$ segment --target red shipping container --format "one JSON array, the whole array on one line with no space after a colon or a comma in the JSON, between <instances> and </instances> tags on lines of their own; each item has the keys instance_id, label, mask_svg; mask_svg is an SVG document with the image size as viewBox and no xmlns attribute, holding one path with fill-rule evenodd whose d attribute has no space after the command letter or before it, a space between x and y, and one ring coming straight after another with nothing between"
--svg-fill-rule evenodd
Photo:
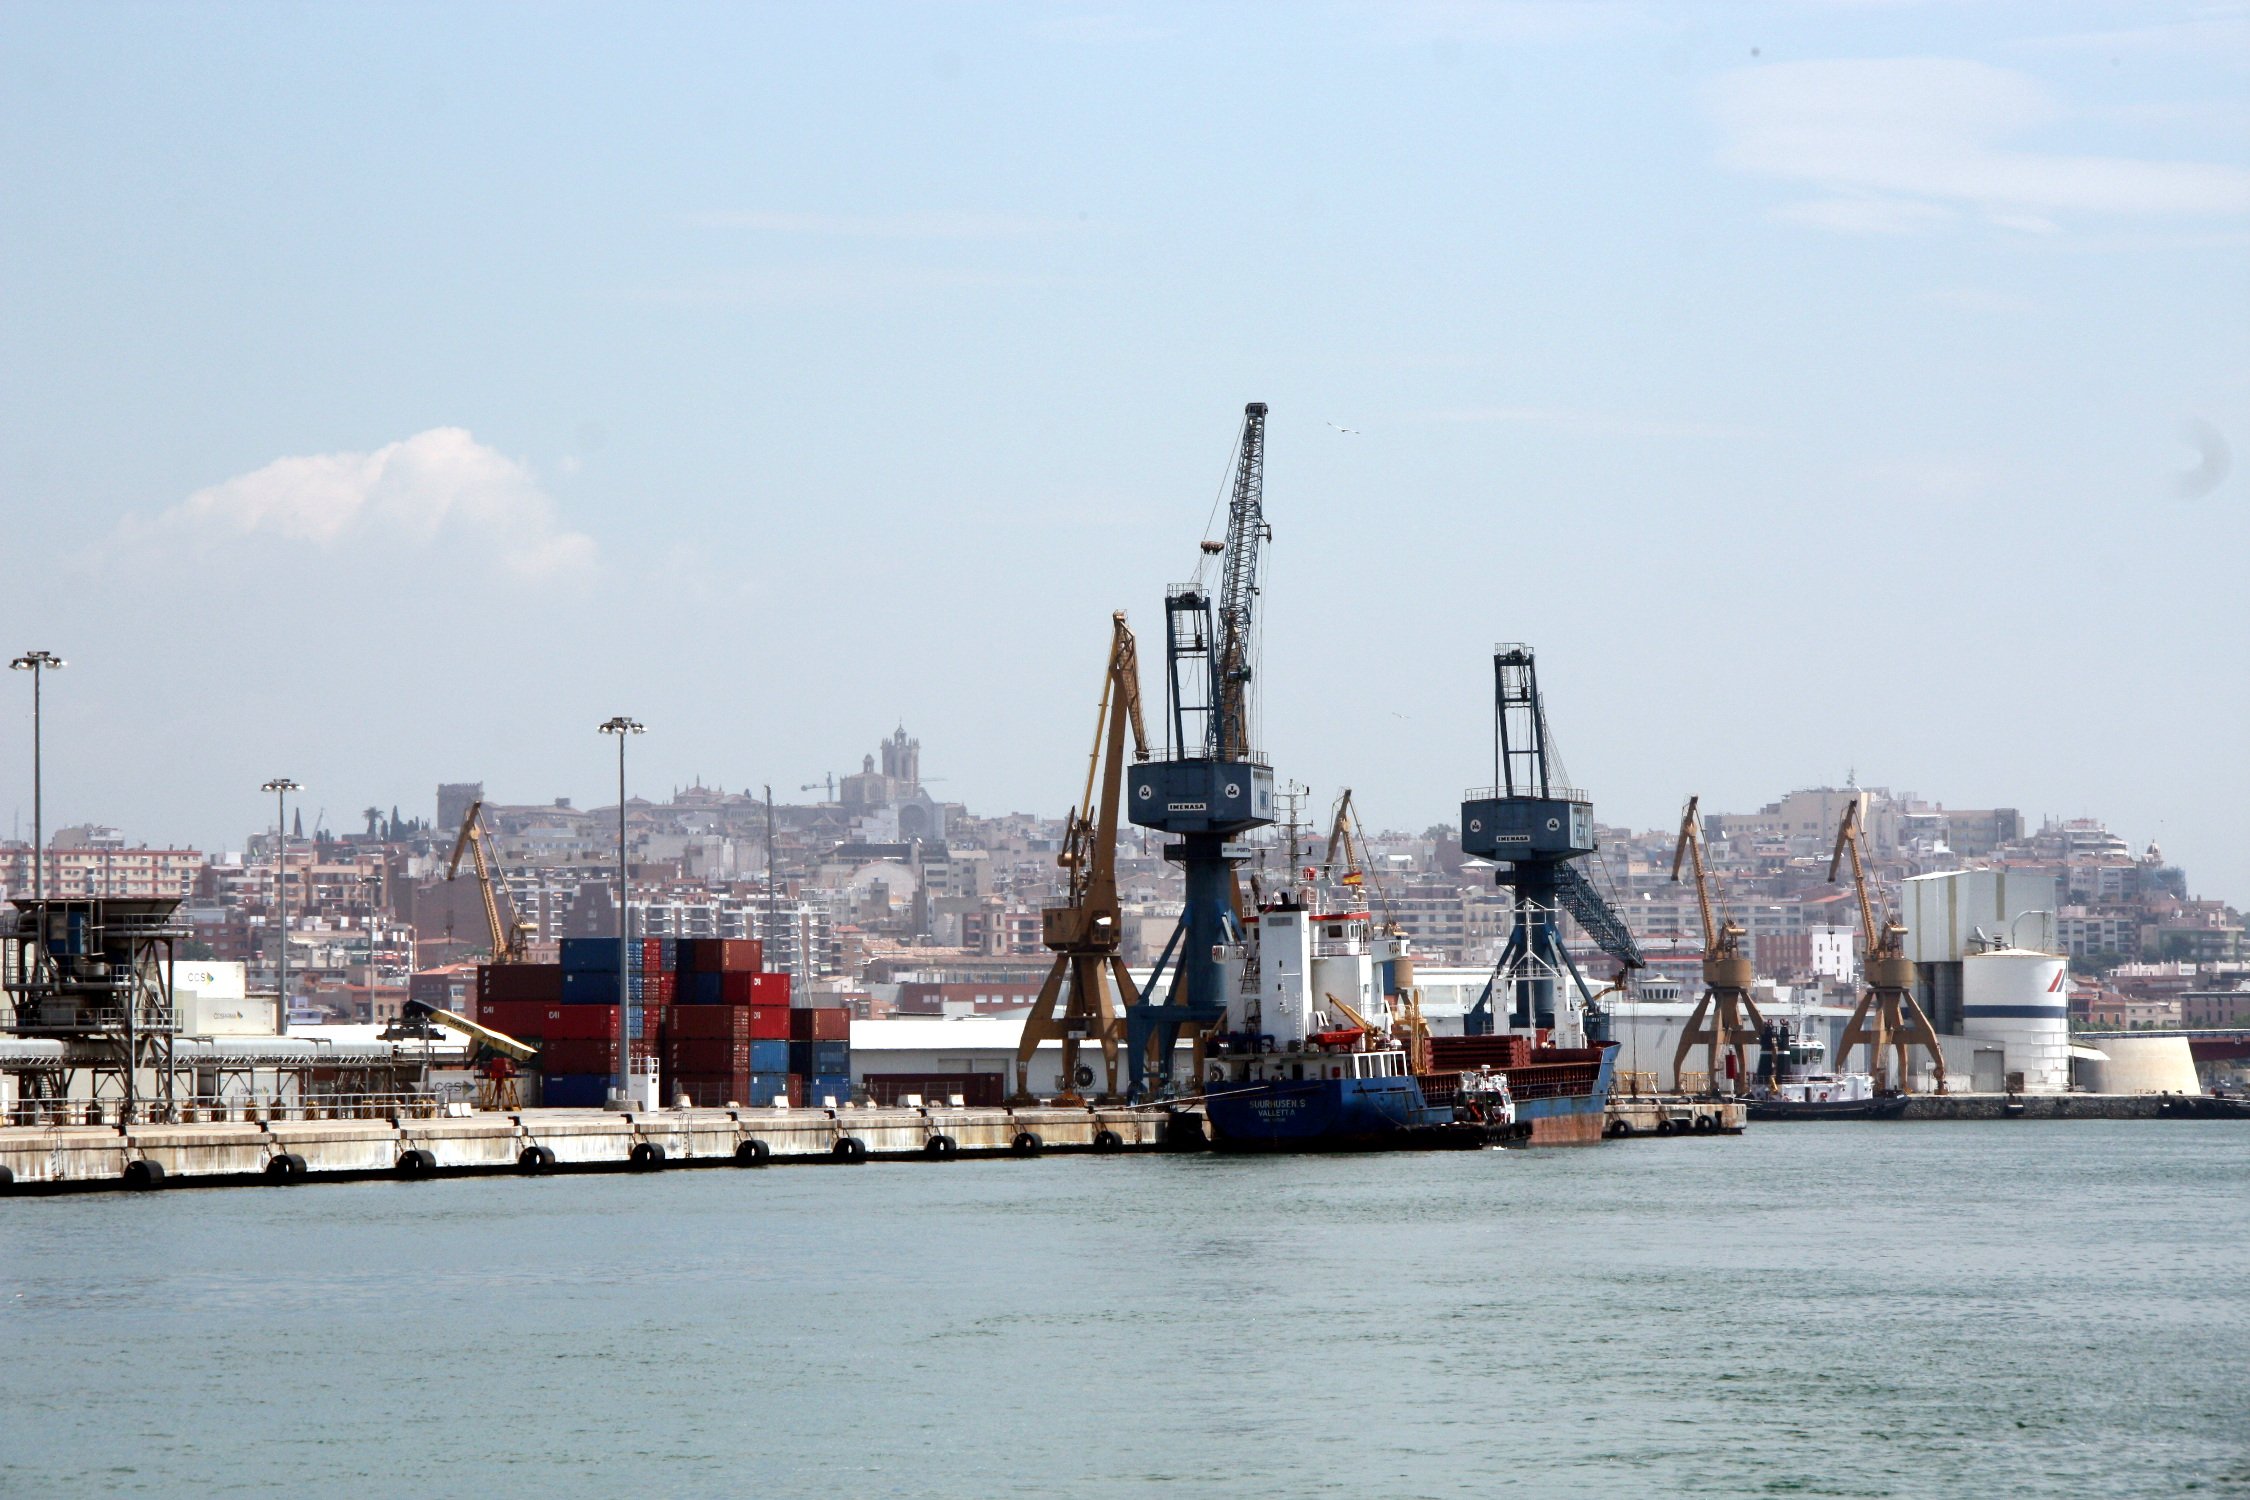
<instances>
[{"instance_id":1,"label":"red shipping container","mask_svg":"<svg viewBox=\"0 0 2250 1500\"><path fill-rule=\"evenodd\" d=\"M750 1046L747 1039L691 1037L675 1037L668 1040L665 1049L666 1060L678 1073L699 1075L738 1074L747 1075L750 1070Z\"/></svg>"},{"instance_id":2,"label":"red shipping container","mask_svg":"<svg viewBox=\"0 0 2250 1500\"><path fill-rule=\"evenodd\" d=\"M548 1038L542 1046L539 1065L543 1072L553 1074L614 1074L617 1070L617 1043L612 1039L566 1038Z\"/></svg>"},{"instance_id":3,"label":"red shipping container","mask_svg":"<svg viewBox=\"0 0 2250 1500\"><path fill-rule=\"evenodd\" d=\"M617 1057L617 1043L610 1039L563 1038L550 1039L543 1044L538 1065L543 1072L552 1074L615 1073ZM645 1064L652 1054L648 1043L636 1041L631 1044L630 1054L636 1065Z\"/></svg>"},{"instance_id":4,"label":"red shipping container","mask_svg":"<svg viewBox=\"0 0 2250 1500\"><path fill-rule=\"evenodd\" d=\"M697 970L703 972L754 972L763 967L762 943L753 939L698 939L695 958Z\"/></svg>"},{"instance_id":5,"label":"red shipping container","mask_svg":"<svg viewBox=\"0 0 2250 1500\"><path fill-rule=\"evenodd\" d=\"M726 1006L681 1006L667 1013L667 1036L673 1038L729 1038L745 1042L753 1037L751 1008Z\"/></svg>"},{"instance_id":6,"label":"red shipping container","mask_svg":"<svg viewBox=\"0 0 2250 1500\"><path fill-rule=\"evenodd\" d=\"M791 976L786 972L761 973L754 976L753 991L756 1003L766 1005L789 1006L791 999Z\"/></svg>"},{"instance_id":7,"label":"red shipping container","mask_svg":"<svg viewBox=\"0 0 2250 1500\"><path fill-rule=\"evenodd\" d=\"M791 1039L802 1041L849 1041L851 1012L842 1006L795 1007L790 1011Z\"/></svg>"},{"instance_id":8,"label":"red shipping container","mask_svg":"<svg viewBox=\"0 0 2250 1500\"><path fill-rule=\"evenodd\" d=\"M619 1028L619 1007L612 1005L564 1005L556 1008L549 1020L544 1035L550 1040L558 1038L579 1039L616 1038Z\"/></svg>"},{"instance_id":9,"label":"red shipping container","mask_svg":"<svg viewBox=\"0 0 2250 1500\"><path fill-rule=\"evenodd\" d=\"M562 967L558 964L490 964L480 966L480 999L501 1001L516 1000L558 1002L562 994Z\"/></svg>"},{"instance_id":10,"label":"red shipping container","mask_svg":"<svg viewBox=\"0 0 2250 1500\"><path fill-rule=\"evenodd\" d=\"M755 996L754 981L761 976L750 972L723 972L720 976L720 990L722 1002L729 1006L745 1006L753 1003Z\"/></svg>"},{"instance_id":11,"label":"red shipping container","mask_svg":"<svg viewBox=\"0 0 2250 1500\"><path fill-rule=\"evenodd\" d=\"M669 972L654 972L643 975L643 997L645 1002L652 1006L671 1004L676 996L677 977Z\"/></svg>"},{"instance_id":12,"label":"red shipping container","mask_svg":"<svg viewBox=\"0 0 2250 1500\"><path fill-rule=\"evenodd\" d=\"M786 1006L761 1002L736 1010L732 1007L722 1008L747 1016L750 1036L756 1039L787 1040L791 1035L791 1010Z\"/></svg>"},{"instance_id":13,"label":"red shipping container","mask_svg":"<svg viewBox=\"0 0 2250 1500\"><path fill-rule=\"evenodd\" d=\"M476 1018L479 1023L509 1036L522 1040L535 1041L548 1034L548 1017L571 1007L534 1001L506 1000L487 1000L480 1004Z\"/></svg>"}]
</instances>

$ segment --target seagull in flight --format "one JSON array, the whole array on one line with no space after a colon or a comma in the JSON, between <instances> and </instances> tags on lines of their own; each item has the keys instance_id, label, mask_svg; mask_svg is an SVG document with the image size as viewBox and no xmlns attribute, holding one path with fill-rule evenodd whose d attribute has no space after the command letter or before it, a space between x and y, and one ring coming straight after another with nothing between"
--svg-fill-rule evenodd
<instances>
[{"instance_id":1,"label":"seagull in flight","mask_svg":"<svg viewBox=\"0 0 2250 1500\"><path fill-rule=\"evenodd\" d=\"M1330 421L1325 424L1341 434L1350 435L1363 435L1360 430L1347 428Z\"/></svg>"}]
</instances>

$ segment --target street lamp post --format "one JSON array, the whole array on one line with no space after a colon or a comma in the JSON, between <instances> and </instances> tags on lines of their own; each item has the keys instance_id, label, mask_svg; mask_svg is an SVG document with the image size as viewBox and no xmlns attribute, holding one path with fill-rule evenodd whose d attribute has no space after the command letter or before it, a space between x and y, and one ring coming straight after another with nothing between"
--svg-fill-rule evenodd
<instances>
[{"instance_id":1,"label":"street lamp post","mask_svg":"<svg viewBox=\"0 0 2250 1500\"><path fill-rule=\"evenodd\" d=\"M645 726L628 716L618 715L599 725L600 732L617 736L619 761L618 856L617 902L619 927L619 984L618 1059L616 1069L616 1093L630 1098L630 940L626 788L626 743L629 736L645 732Z\"/></svg>"},{"instance_id":2,"label":"street lamp post","mask_svg":"<svg viewBox=\"0 0 2250 1500\"><path fill-rule=\"evenodd\" d=\"M376 1019L377 967L376 945L377 911L383 880L378 872L360 877L367 901L367 913L365 933L368 947L367 976L370 1021Z\"/></svg>"},{"instance_id":3,"label":"street lamp post","mask_svg":"<svg viewBox=\"0 0 2250 1500\"><path fill-rule=\"evenodd\" d=\"M261 790L275 793L277 800L275 882L276 886L277 996L277 1035L286 1035L288 1024L288 961L287 936L286 848L287 842L286 797L290 792L303 789L301 784L284 776L266 781Z\"/></svg>"},{"instance_id":4,"label":"street lamp post","mask_svg":"<svg viewBox=\"0 0 2250 1500\"><path fill-rule=\"evenodd\" d=\"M11 661L12 669L31 671L34 685L34 836L32 850L35 902L44 902L44 865L42 808L43 786L41 708L41 689L44 670L63 668L67 663L47 650L28 651Z\"/></svg>"}]
</instances>

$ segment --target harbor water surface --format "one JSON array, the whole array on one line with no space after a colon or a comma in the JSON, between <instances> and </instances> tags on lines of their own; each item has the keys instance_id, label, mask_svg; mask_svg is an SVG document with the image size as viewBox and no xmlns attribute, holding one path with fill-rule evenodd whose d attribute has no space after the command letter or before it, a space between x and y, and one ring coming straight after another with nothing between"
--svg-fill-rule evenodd
<instances>
[{"instance_id":1,"label":"harbor water surface","mask_svg":"<svg viewBox=\"0 0 2250 1500\"><path fill-rule=\"evenodd\" d=\"M0 1202L0 1330L8 1352L0 1495L575 1496L1611 1496L1679 1494L1896 1496L2250 1494L2250 1129L2224 1122L1766 1126L1745 1135L1546 1151L1317 1158L1104 1157L186 1191Z\"/></svg>"}]
</instances>

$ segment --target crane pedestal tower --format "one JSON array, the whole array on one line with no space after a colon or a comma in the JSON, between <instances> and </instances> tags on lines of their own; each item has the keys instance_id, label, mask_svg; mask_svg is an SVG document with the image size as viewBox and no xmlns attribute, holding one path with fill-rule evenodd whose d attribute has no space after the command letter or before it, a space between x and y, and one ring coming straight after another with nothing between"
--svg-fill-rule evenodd
<instances>
[{"instance_id":1,"label":"crane pedestal tower","mask_svg":"<svg viewBox=\"0 0 2250 1500\"><path fill-rule=\"evenodd\" d=\"M1552 1033L1555 1045L1567 1047L1608 1040L1595 995L1567 952L1561 922L1566 914L1574 918L1600 948L1628 969L1642 966L1641 956L1623 920L1573 862L1597 849L1590 797L1567 784L1550 740L1532 652L1526 645L1502 645L1495 649L1495 785L1467 791L1461 807L1461 847L1465 853L1496 862L1496 883L1513 890L1515 923L1491 980L1464 1019L1465 1033L1478 1036L1502 1029Z\"/></svg>"},{"instance_id":2,"label":"crane pedestal tower","mask_svg":"<svg viewBox=\"0 0 2250 1500\"><path fill-rule=\"evenodd\" d=\"M1139 1099L1169 1087L1179 1033L1193 1026L1197 1039L1226 1015L1223 973L1213 950L1243 940L1236 868L1249 854L1239 835L1273 822L1274 772L1253 746L1251 688L1256 656L1254 609L1260 544L1271 536L1261 511L1266 404L1249 403L1241 429L1225 543L1205 542L1206 562L1217 558L1222 579L1217 605L1201 582L1171 587L1166 597L1167 741L1165 758L1130 767L1126 811L1135 825L1177 836L1163 856L1182 867L1186 891L1181 916L1140 1000L1126 1008L1131 1097ZM1161 989L1168 967L1172 984Z\"/></svg>"}]
</instances>

